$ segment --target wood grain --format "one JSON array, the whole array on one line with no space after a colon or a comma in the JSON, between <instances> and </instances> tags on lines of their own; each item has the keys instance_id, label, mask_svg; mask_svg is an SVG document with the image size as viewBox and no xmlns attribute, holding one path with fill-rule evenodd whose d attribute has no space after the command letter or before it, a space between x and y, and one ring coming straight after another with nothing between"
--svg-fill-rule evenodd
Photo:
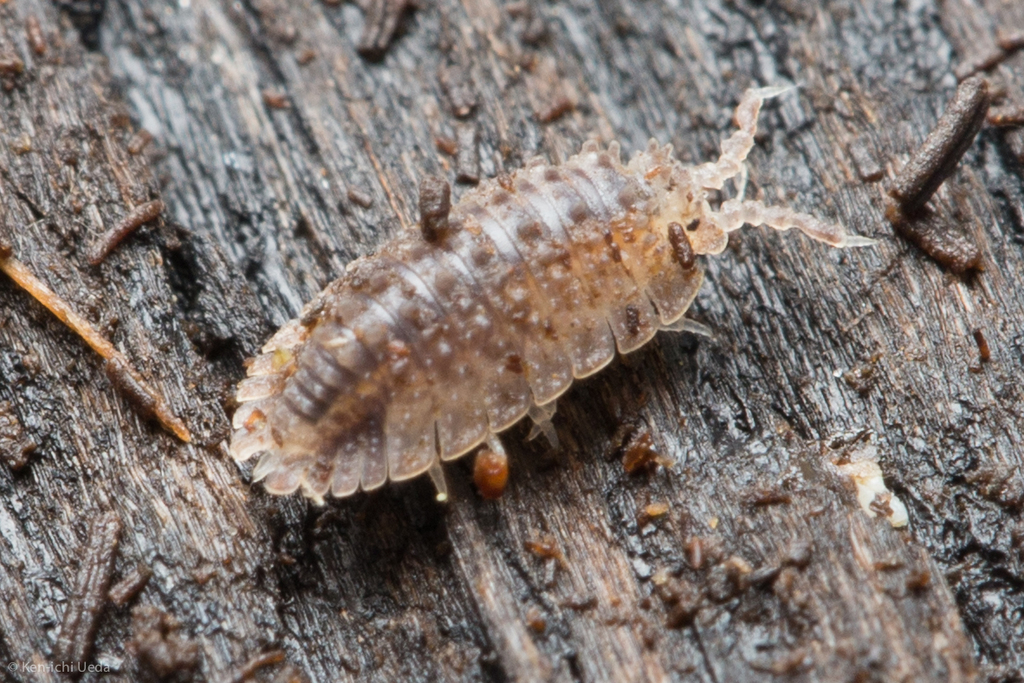
<instances>
[{"instance_id":1,"label":"wood grain","mask_svg":"<svg viewBox=\"0 0 1024 683\"><path fill-rule=\"evenodd\" d=\"M53 4L22 0L0 5L0 52L18 55L23 71L0 74L0 241L115 343L186 421L195 440L186 446L138 415L106 380L100 359L14 284L0 280L0 394L37 448L21 471L0 468L0 662L48 663L94 517L112 510L123 525L113 581L144 565L154 574L136 598L103 611L89 662L112 668L114 680L152 680L129 650L133 606L154 606L181 622L177 635L200 646L199 680L230 680L261 654L283 649L287 664L257 670L257 681L296 670L311 681L558 680L1013 680L1024 667L1024 544L1020 377L1024 358L1024 231L1020 131L986 128L937 197L981 247L985 271L959 280L893 234L883 215L884 188L934 124L956 86L955 70L997 39L997 28L1024 25L1020 3L991 2L592 2L505 6L488 0L439 0L408 13L380 62L357 54L364 15L360 7L307 0L109 2L92 53ZM428 174L455 181L457 159L439 150L475 131L483 176L518 167L535 154L562 160L591 137L636 151L654 136L694 163L712 157L746 86L799 82L763 114L747 192L828 218L881 241L875 250L835 251L796 236L746 229L709 268L692 315L715 331L713 341L669 333L569 392L554 419L563 448L553 453L518 427L505 439L513 470L504 498L485 502L473 491L469 461L447 466L451 503L435 504L429 482L420 481L316 508L297 498L271 498L228 459L223 443L243 360L351 260L417 223L417 187ZM911 527L899 531L861 511L850 485L832 465L859 437L857 448L875 448L888 485L910 508ZM158 198L166 207L161 219L138 229L95 267L88 264L89 246L133 207ZM622 466L622 441L643 432L674 467L630 476ZM986 73L1010 105L1020 101L1024 54L1017 52ZM62 680L62 674L20 668L13 680ZM543 557L528 544L549 536L562 557ZM873 157L886 178L867 183L858 169ZM982 366L972 332L982 329L992 357ZM668 504L668 514L642 524L650 503ZM289 107L268 106L263 91L283 94ZM842 378L852 368L870 381L856 388ZM34 16L47 49L25 30ZM139 150L139 128L154 138Z\"/></svg>"}]
</instances>

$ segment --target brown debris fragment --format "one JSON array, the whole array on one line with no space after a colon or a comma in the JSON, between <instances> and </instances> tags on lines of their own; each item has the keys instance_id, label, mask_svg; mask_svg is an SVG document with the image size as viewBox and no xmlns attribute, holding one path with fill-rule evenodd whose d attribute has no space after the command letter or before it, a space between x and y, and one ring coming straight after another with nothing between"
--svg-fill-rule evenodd
<instances>
[{"instance_id":1,"label":"brown debris fragment","mask_svg":"<svg viewBox=\"0 0 1024 683\"><path fill-rule=\"evenodd\" d=\"M373 204L373 200L370 195L358 189L351 187L347 188L347 197L350 202L365 209L370 208Z\"/></svg>"},{"instance_id":2,"label":"brown debris fragment","mask_svg":"<svg viewBox=\"0 0 1024 683\"><path fill-rule=\"evenodd\" d=\"M11 52L4 52L0 54L0 75L7 77L13 77L21 74L24 70L24 62L15 54Z\"/></svg>"},{"instance_id":3,"label":"brown debris fragment","mask_svg":"<svg viewBox=\"0 0 1024 683\"><path fill-rule=\"evenodd\" d=\"M857 171L858 176L862 182L876 182L884 177L884 169L872 150L869 149L865 136L860 136L851 142L848 148L848 152L852 158Z\"/></svg>"},{"instance_id":4,"label":"brown debris fragment","mask_svg":"<svg viewBox=\"0 0 1024 683\"><path fill-rule=\"evenodd\" d=\"M673 463L662 455L655 449L652 437L648 431L642 431L633 436L627 444L623 451L622 462L624 470L631 475L652 470L657 466L670 467Z\"/></svg>"},{"instance_id":5,"label":"brown debris fragment","mask_svg":"<svg viewBox=\"0 0 1024 683\"><path fill-rule=\"evenodd\" d=\"M691 582L671 575L666 569L659 569L652 577L652 583L656 594L669 609L666 622L666 626L671 629L683 628L691 623L699 611L703 602L703 598L699 590Z\"/></svg>"},{"instance_id":6,"label":"brown debris fragment","mask_svg":"<svg viewBox=\"0 0 1024 683\"><path fill-rule=\"evenodd\" d=\"M119 517L114 512L107 512L94 520L64 613L61 626L53 651L53 661L60 663L73 664L87 661L91 651L99 618L105 606L122 527Z\"/></svg>"},{"instance_id":7,"label":"brown debris fragment","mask_svg":"<svg viewBox=\"0 0 1024 683\"><path fill-rule=\"evenodd\" d=\"M653 521L666 515L669 510L669 504L661 502L659 503L652 503L645 506L637 515L637 526L641 529Z\"/></svg>"},{"instance_id":8,"label":"brown debris fragment","mask_svg":"<svg viewBox=\"0 0 1024 683\"><path fill-rule=\"evenodd\" d=\"M147 566L141 563L110 588L108 595L110 602L117 606L122 606L135 597L147 584L153 574L152 570Z\"/></svg>"},{"instance_id":9,"label":"brown debris fragment","mask_svg":"<svg viewBox=\"0 0 1024 683\"><path fill-rule=\"evenodd\" d=\"M862 396L867 396L870 392L877 382L876 368L871 362L858 365L843 373L842 377L848 386Z\"/></svg>"},{"instance_id":10,"label":"brown debris fragment","mask_svg":"<svg viewBox=\"0 0 1024 683\"><path fill-rule=\"evenodd\" d=\"M744 496L745 502L749 505L756 507L764 507L776 505L787 505L792 503L792 495L788 492L777 486L771 486L767 487L755 487L745 492Z\"/></svg>"},{"instance_id":11,"label":"brown debris fragment","mask_svg":"<svg viewBox=\"0 0 1024 683\"><path fill-rule=\"evenodd\" d=\"M296 55L296 60L299 65L305 66L315 60L317 53L311 48L305 48Z\"/></svg>"},{"instance_id":12,"label":"brown debris fragment","mask_svg":"<svg viewBox=\"0 0 1024 683\"><path fill-rule=\"evenodd\" d=\"M443 238L450 228L448 219L451 208L451 189L448 182L437 176L428 175L420 182L419 193L420 225L423 238L428 242L434 243Z\"/></svg>"},{"instance_id":13,"label":"brown debris fragment","mask_svg":"<svg viewBox=\"0 0 1024 683\"><path fill-rule=\"evenodd\" d=\"M134 208L114 226L103 234L89 249L88 258L89 264L95 266L102 262L110 252L114 249L128 236L143 225L156 219L163 213L165 206L161 200L154 200L140 205Z\"/></svg>"},{"instance_id":14,"label":"brown debris fragment","mask_svg":"<svg viewBox=\"0 0 1024 683\"><path fill-rule=\"evenodd\" d=\"M787 549L783 559L783 564L787 566L794 566L801 569L806 567L810 564L813 554L813 546L809 541L803 540L794 540Z\"/></svg>"},{"instance_id":15,"label":"brown debris fragment","mask_svg":"<svg viewBox=\"0 0 1024 683\"><path fill-rule=\"evenodd\" d=\"M259 670L285 661L286 653L282 650L272 650L253 657L236 672L227 679L227 683L245 683L253 679L256 674Z\"/></svg>"},{"instance_id":16,"label":"brown debris fragment","mask_svg":"<svg viewBox=\"0 0 1024 683\"><path fill-rule=\"evenodd\" d=\"M696 262L696 256L693 250L690 242L682 226L676 222L671 222L668 226L668 234L673 253L674 258L684 270L691 270L694 266Z\"/></svg>"},{"instance_id":17,"label":"brown debris fragment","mask_svg":"<svg viewBox=\"0 0 1024 683\"><path fill-rule=\"evenodd\" d=\"M26 266L12 257L0 257L0 269L79 336L97 353L107 361L105 368L117 386L130 394L130 398L141 407L150 407L153 415L163 427L186 443L191 441L191 435L184 423L172 412L161 396L155 393L131 367L126 358L86 320L73 311L70 306L30 272Z\"/></svg>"},{"instance_id":18,"label":"brown debris fragment","mask_svg":"<svg viewBox=\"0 0 1024 683\"><path fill-rule=\"evenodd\" d=\"M565 558L554 537L550 534L546 534L535 540L524 542L525 549L542 559L555 559L564 564Z\"/></svg>"},{"instance_id":19,"label":"brown debris fragment","mask_svg":"<svg viewBox=\"0 0 1024 683\"><path fill-rule=\"evenodd\" d=\"M989 124L998 127L1017 127L1024 126L1024 105L1007 105L1003 106L990 108L986 119Z\"/></svg>"},{"instance_id":20,"label":"brown debris fragment","mask_svg":"<svg viewBox=\"0 0 1024 683\"><path fill-rule=\"evenodd\" d=\"M453 138L443 135L437 135L434 139L435 146L440 152L453 157L458 153L458 143Z\"/></svg>"},{"instance_id":21,"label":"brown debris fragment","mask_svg":"<svg viewBox=\"0 0 1024 683\"><path fill-rule=\"evenodd\" d=\"M918 592L926 590L931 584L932 577L930 572L927 568L911 570L906 579L905 585L910 592Z\"/></svg>"},{"instance_id":22,"label":"brown debris fragment","mask_svg":"<svg viewBox=\"0 0 1024 683\"><path fill-rule=\"evenodd\" d=\"M979 358L982 363L989 362L991 358L991 351L987 340L984 335L983 331L979 328L974 330L972 334L979 351Z\"/></svg>"},{"instance_id":23,"label":"brown debris fragment","mask_svg":"<svg viewBox=\"0 0 1024 683\"><path fill-rule=\"evenodd\" d=\"M141 128L131 137L127 145L127 149L130 154L135 155L142 153L149 144L153 141L154 137L148 130Z\"/></svg>"},{"instance_id":24,"label":"brown debris fragment","mask_svg":"<svg viewBox=\"0 0 1024 683\"><path fill-rule=\"evenodd\" d=\"M47 50L47 43L38 18L34 15L29 15L26 20L26 35L28 43L34 53L38 56L44 56Z\"/></svg>"},{"instance_id":25,"label":"brown debris fragment","mask_svg":"<svg viewBox=\"0 0 1024 683\"><path fill-rule=\"evenodd\" d=\"M886 216L892 224L896 232L914 244L941 265L956 274L962 274L972 270L982 270L982 254L976 243L964 234L949 219L926 207L910 218L892 203L886 207Z\"/></svg>"},{"instance_id":26,"label":"brown debris fragment","mask_svg":"<svg viewBox=\"0 0 1024 683\"><path fill-rule=\"evenodd\" d=\"M438 78L447 98L452 114L457 118L466 118L472 114L478 104L478 100L469 71L458 65L448 65L439 69Z\"/></svg>"},{"instance_id":27,"label":"brown debris fragment","mask_svg":"<svg viewBox=\"0 0 1024 683\"><path fill-rule=\"evenodd\" d=\"M270 89L263 89L261 92L262 99L265 105L274 109L285 109L289 108L290 104L286 95L278 91Z\"/></svg>"},{"instance_id":28,"label":"brown debris fragment","mask_svg":"<svg viewBox=\"0 0 1024 683\"><path fill-rule=\"evenodd\" d=\"M474 461L473 476L474 482L482 498L489 500L500 498L506 487L509 474L507 454L496 452L488 448L482 448L477 453Z\"/></svg>"},{"instance_id":29,"label":"brown debris fragment","mask_svg":"<svg viewBox=\"0 0 1024 683\"><path fill-rule=\"evenodd\" d=\"M539 609L535 606L531 606L526 613L526 621L531 630L538 634L543 634L546 629L546 621Z\"/></svg>"},{"instance_id":30,"label":"brown debris fragment","mask_svg":"<svg viewBox=\"0 0 1024 683\"><path fill-rule=\"evenodd\" d=\"M186 674L195 670L199 663L199 649L196 643L177 635L180 626L175 619L159 608L147 604L132 609L132 638L125 648L160 679L168 678L176 674Z\"/></svg>"},{"instance_id":31,"label":"brown debris fragment","mask_svg":"<svg viewBox=\"0 0 1024 683\"><path fill-rule=\"evenodd\" d=\"M952 174L963 155L973 142L985 119L989 103L988 83L978 76L962 81L955 95L934 128L888 188L888 194L896 201L896 205L903 214L913 214L921 210L945 179Z\"/></svg>"},{"instance_id":32,"label":"brown debris fragment","mask_svg":"<svg viewBox=\"0 0 1024 683\"><path fill-rule=\"evenodd\" d=\"M7 401L0 401L0 459L4 460L12 471L17 472L24 468L28 463L29 455L37 448L37 444L25 435L22 425L11 403Z\"/></svg>"},{"instance_id":33,"label":"brown debris fragment","mask_svg":"<svg viewBox=\"0 0 1024 683\"><path fill-rule=\"evenodd\" d=\"M375 61L383 58L387 49L395 37L405 14L416 7L416 3L409 0L370 0L366 12L364 28L356 48L357 52L366 59Z\"/></svg>"},{"instance_id":34,"label":"brown debris fragment","mask_svg":"<svg viewBox=\"0 0 1024 683\"><path fill-rule=\"evenodd\" d=\"M575 103L565 92L558 90L553 94L551 99L545 102L543 106L535 108L534 114L538 122L543 123L550 123L555 121L575 109Z\"/></svg>"},{"instance_id":35,"label":"brown debris fragment","mask_svg":"<svg viewBox=\"0 0 1024 683\"><path fill-rule=\"evenodd\" d=\"M457 153L456 158L456 182L467 184L477 184L480 179L480 163L478 133L475 123L458 123L456 130Z\"/></svg>"}]
</instances>

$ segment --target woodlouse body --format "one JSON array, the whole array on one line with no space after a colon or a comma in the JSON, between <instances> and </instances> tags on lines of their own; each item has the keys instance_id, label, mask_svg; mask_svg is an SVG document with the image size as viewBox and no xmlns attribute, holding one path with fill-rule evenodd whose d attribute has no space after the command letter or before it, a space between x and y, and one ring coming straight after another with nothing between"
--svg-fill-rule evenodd
<instances>
[{"instance_id":1,"label":"woodlouse body","mask_svg":"<svg viewBox=\"0 0 1024 683\"><path fill-rule=\"evenodd\" d=\"M319 503L328 492L340 497L430 472L442 488L438 462L459 457L528 415L553 439L550 423L556 399L577 379L597 372L619 353L628 353L647 343L659 329L685 329L684 315L701 286L703 272L694 255L721 253L729 232L749 223L798 230L838 247L869 243L810 216L750 201L728 200L713 211L707 196L741 171L752 144L761 102L781 89L748 90L736 113L739 130L724 142L720 161L688 168L673 158L671 147L650 146L623 165L616 142L604 150L592 141L560 167L536 162L510 176L483 183L452 207L444 230L405 234L384 245L376 254L356 260L295 319L284 326L249 364L247 379L240 383L230 452L239 461L264 452L252 475L275 494L298 490Z\"/></svg>"}]
</instances>

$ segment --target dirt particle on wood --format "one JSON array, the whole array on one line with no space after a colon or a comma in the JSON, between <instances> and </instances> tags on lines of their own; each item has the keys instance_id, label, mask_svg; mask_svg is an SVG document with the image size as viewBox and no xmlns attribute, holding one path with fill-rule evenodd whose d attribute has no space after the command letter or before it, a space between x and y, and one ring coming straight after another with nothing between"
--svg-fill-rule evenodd
<instances>
[{"instance_id":1,"label":"dirt particle on wood","mask_svg":"<svg viewBox=\"0 0 1024 683\"><path fill-rule=\"evenodd\" d=\"M451 188L447 181L437 176L425 176L420 184L419 193L420 225L423 238L428 242L434 243L442 239L449 229L449 215L451 208Z\"/></svg>"},{"instance_id":2,"label":"dirt particle on wood","mask_svg":"<svg viewBox=\"0 0 1024 683\"><path fill-rule=\"evenodd\" d=\"M147 566L140 563L110 588L108 595L110 602L117 606L122 606L126 604L141 592L153 575L152 570Z\"/></svg>"},{"instance_id":3,"label":"dirt particle on wood","mask_svg":"<svg viewBox=\"0 0 1024 683\"><path fill-rule=\"evenodd\" d=\"M443 135L438 135L433 138L437 150L449 156L454 157L458 152L458 144L456 140L450 137Z\"/></svg>"},{"instance_id":4,"label":"dirt particle on wood","mask_svg":"<svg viewBox=\"0 0 1024 683\"><path fill-rule=\"evenodd\" d=\"M658 452L654 445L653 439L650 433L645 430L635 434L626 445L622 452L622 465L627 474L632 475L653 470L656 466L670 467L673 463Z\"/></svg>"},{"instance_id":5,"label":"dirt particle on wood","mask_svg":"<svg viewBox=\"0 0 1024 683\"><path fill-rule=\"evenodd\" d=\"M372 196L365 192L353 187L348 187L346 194L349 202L365 209L370 208L373 204Z\"/></svg>"},{"instance_id":6,"label":"dirt particle on wood","mask_svg":"<svg viewBox=\"0 0 1024 683\"><path fill-rule=\"evenodd\" d=\"M11 403L6 401L0 401L0 456L12 471L17 472L23 469L28 463L29 457L37 448L37 444L25 434L23 427Z\"/></svg>"},{"instance_id":7,"label":"dirt particle on wood","mask_svg":"<svg viewBox=\"0 0 1024 683\"><path fill-rule=\"evenodd\" d=\"M265 105L273 109L286 109L290 107L289 100L285 94L272 89L265 89L261 91L262 99Z\"/></svg>"},{"instance_id":8,"label":"dirt particle on wood","mask_svg":"<svg viewBox=\"0 0 1024 683\"><path fill-rule=\"evenodd\" d=\"M648 504L637 513L637 524L638 528L642 528L656 520L665 516L670 510L669 504L662 502Z\"/></svg>"},{"instance_id":9,"label":"dirt particle on wood","mask_svg":"<svg viewBox=\"0 0 1024 683\"><path fill-rule=\"evenodd\" d=\"M527 550L536 556L544 560L553 559L564 565L565 559L564 555L555 538L549 534L541 536L535 540L526 541L524 545Z\"/></svg>"},{"instance_id":10,"label":"dirt particle on wood","mask_svg":"<svg viewBox=\"0 0 1024 683\"><path fill-rule=\"evenodd\" d=\"M534 633L543 634L546 630L547 624L546 620L540 610L536 606L532 606L527 610L526 617L526 622L528 626Z\"/></svg>"},{"instance_id":11,"label":"dirt particle on wood","mask_svg":"<svg viewBox=\"0 0 1024 683\"><path fill-rule=\"evenodd\" d=\"M192 673L199 666L199 649L197 644L179 635L180 626L177 620L159 608L149 605L141 605L132 610L132 637L125 649L137 658L141 664L161 680Z\"/></svg>"},{"instance_id":12,"label":"dirt particle on wood","mask_svg":"<svg viewBox=\"0 0 1024 683\"><path fill-rule=\"evenodd\" d=\"M882 179L884 175L884 169L876 155L869 147L865 136L860 136L849 144L848 151L853 160L859 179L867 183L872 183Z\"/></svg>"},{"instance_id":13,"label":"dirt particle on wood","mask_svg":"<svg viewBox=\"0 0 1024 683\"><path fill-rule=\"evenodd\" d=\"M870 362L860 364L843 373L842 377L845 383L852 389L862 396L867 396L878 381L875 364Z\"/></svg>"},{"instance_id":14,"label":"dirt particle on wood","mask_svg":"<svg viewBox=\"0 0 1024 683\"><path fill-rule=\"evenodd\" d=\"M671 629L682 628L689 625L697 615L703 604L703 596L697 587L692 583L684 579L674 576L667 569L658 569L651 578L655 593L667 607L666 626Z\"/></svg>"},{"instance_id":15,"label":"dirt particle on wood","mask_svg":"<svg viewBox=\"0 0 1024 683\"><path fill-rule=\"evenodd\" d=\"M778 486L766 486L762 487L756 487L749 489L743 494L743 498L748 505L755 507L764 507L776 505L787 505L792 503L792 495L788 492Z\"/></svg>"},{"instance_id":16,"label":"dirt particle on wood","mask_svg":"<svg viewBox=\"0 0 1024 683\"><path fill-rule=\"evenodd\" d=\"M477 184L480 179L480 164L479 143L477 126L470 122L463 122L456 125L456 135L457 149L455 166L457 182L465 184Z\"/></svg>"},{"instance_id":17,"label":"dirt particle on wood","mask_svg":"<svg viewBox=\"0 0 1024 683\"><path fill-rule=\"evenodd\" d=\"M7 78L19 75L24 71L25 64L17 55L12 52L0 52L0 76Z\"/></svg>"},{"instance_id":18,"label":"dirt particle on wood","mask_svg":"<svg viewBox=\"0 0 1024 683\"><path fill-rule=\"evenodd\" d=\"M40 56L46 55L47 47L47 43L38 18L34 15L29 15L26 20L26 37L29 45L35 55Z\"/></svg>"},{"instance_id":19,"label":"dirt particle on wood","mask_svg":"<svg viewBox=\"0 0 1024 683\"><path fill-rule=\"evenodd\" d=\"M974 330L972 334L979 352L979 360L983 363L989 362L991 358L991 350L988 342L982 330L980 328Z\"/></svg>"},{"instance_id":20,"label":"dirt particle on wood","mask_svg":"<svg viewBox=\"0 0 1024 683\"><path fill-rule=\"evenodd\" d=\"M147 129L141 128L131 137L127 145L127 149L130 154L135 155L141 154L149 144L153 141L154 137Z\"/></svg>"},{"instance_id":21,"label":"dirt particle on wood","mask_svg":"<svg viewBox=\"0 0 1024 683\"><path fill-rule=\"evenodd\" d=\"M88 662L99 619L106 604L122 526L117 513L107 512L94 519L85 548L81 554L81 560L65 610L53 652L53 661L70 664Z\"/></svg>"},{"instance_id":22,"label":"dirt particle on wood","mask_svg":"<svg viewBox=\"0 0 1024 683\"><path fill-rule=\"evenodd\" d=\"M452 113L457 118L466 118L472 115L478 103L478 99L469 71L458 65L447 65L440 69L438 75L439 81L444 91Z\"/></svg>"}]
</instances>

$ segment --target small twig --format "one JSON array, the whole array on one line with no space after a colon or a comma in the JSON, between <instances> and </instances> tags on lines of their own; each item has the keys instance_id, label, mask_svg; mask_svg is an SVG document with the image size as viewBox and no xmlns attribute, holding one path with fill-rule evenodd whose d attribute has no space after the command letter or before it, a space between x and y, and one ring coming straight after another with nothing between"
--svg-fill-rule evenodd
<instances>
[{"instance_id":1,"label":"small twig","mask_svg":"<svg viewBox=\"0 0 1024 683\"><path fill-rule=\"evenodd\" d=\"M88 260L90 265L97 265L122 241L141 226L158 218L164 210L165 206L161 200L154 200L137 206L112 228L104 233L89 250Z\"/></svg>"},{"instance_id":2,"label":"small twig","mask_svg":"<svg viewBox=\"0 0 1024 683\"><path fill-rule=\"evenodd\" d=\"M1024 105L1009 105L990 109L988 113L987 120L989 124L998 127L1015 127L1024 126Z\"/></svg>"},{"instance_id":3,"label":"small twig","mask_svg":"<svg viewBox=\"0 0 1024 683\"><path fill-rule=\"evenodd\" d=\"M94 520L70 597L65 610L60 631L53 652L53 659L58 663L74 664L87 661L92 647L98 621L106 602L122 525L118 516L111 511Z\"/></svg>"},{"instance_id":4,"label":"small twig","mask_svg":"<svg viewBox=\"0 0 1024 683\"><path fill-rule=\"evenodd\" d=\"M138 407L148 411L169 431L186 443L191 441L191 435L184 423L170 410L163 398L147 385L143 378L131 367L126 357L122 354L87 321L72 310L68 303L55 294L48 286L33 275L26 266L11 256L4 256L0 251L0 269L77 334L95 351L107 361L108 372L121 389L129 394Z\"/></svg>"},{"instance_id":5,"label":"small twig","mask_svg":"<svg viewBox=\"0 0 1024 683\"><path fill-rule=\"evenodd\" d=\"M965 80L958 88L956 94L934 128L893 182L888 194L895 199L904 214L912 214L923 207L946 178L952 173L984 123L989 104L989 92L987 82L979 76Z\"/></svg>"}]
</instances>

